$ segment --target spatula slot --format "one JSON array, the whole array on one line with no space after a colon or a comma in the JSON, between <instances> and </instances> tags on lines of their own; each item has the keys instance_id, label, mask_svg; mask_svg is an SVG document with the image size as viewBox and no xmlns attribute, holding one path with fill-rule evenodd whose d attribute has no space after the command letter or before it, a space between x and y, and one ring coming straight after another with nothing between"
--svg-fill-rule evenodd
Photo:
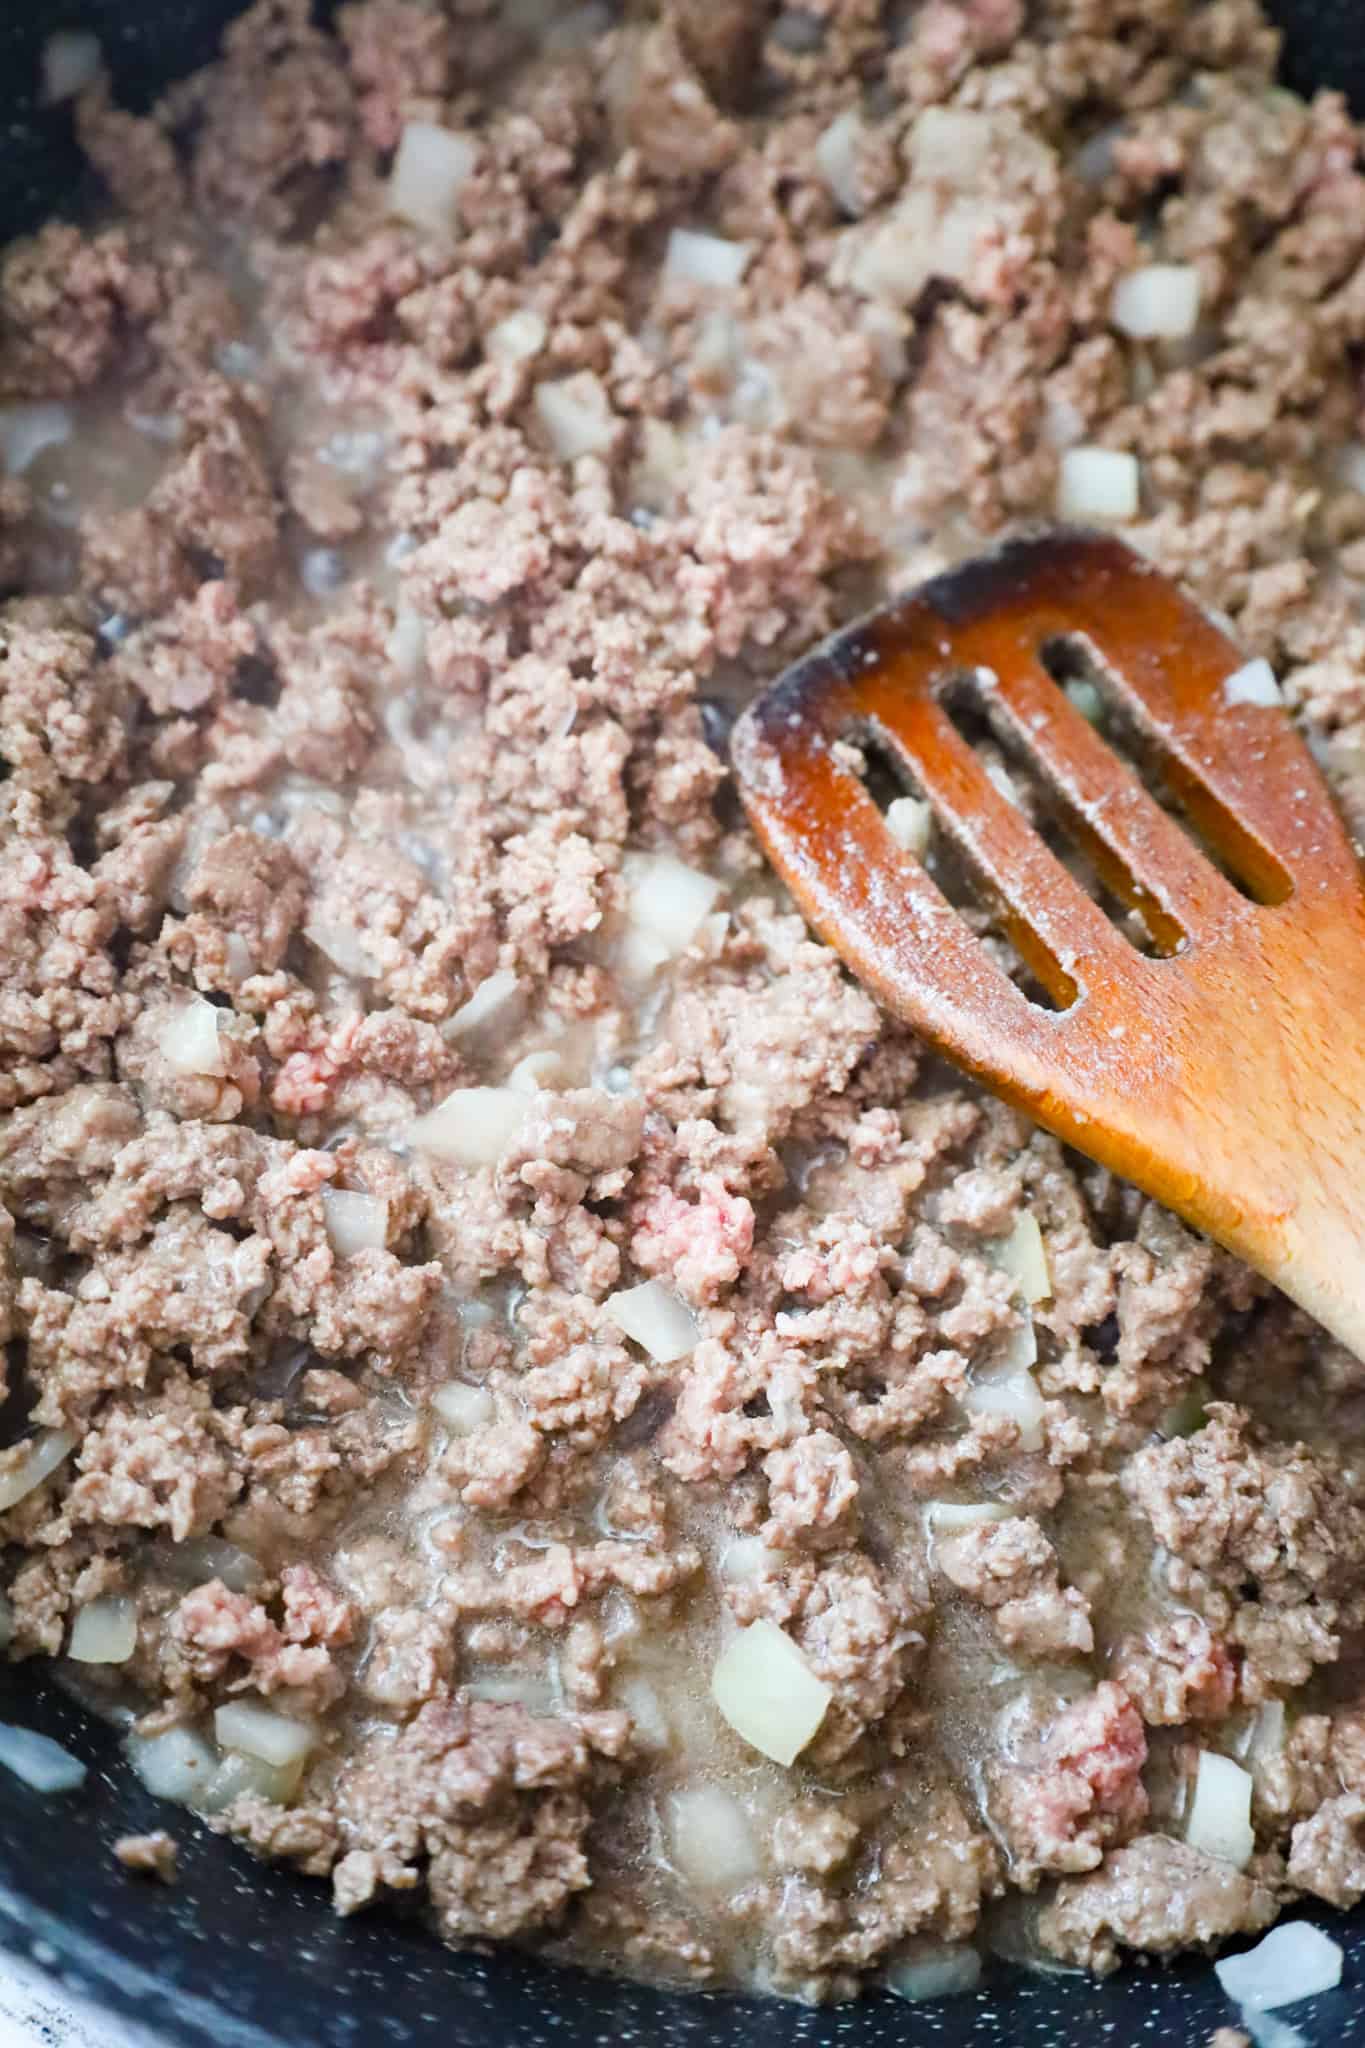
<instances>
[{"instance_id":1,"label":"spatula slot","mask_svg":"<svg viewBox=\"0 0 1365 2048\"><path fill-rule=\"evenodd\" d=\"M1021 811L1040 837L1125 941L1141 953L1162 957L1182 951L1189 941L1185 926L1155 893L1138 880L1123 852L1106 843L1103 833L1094 829L1071 802L1046 748L1013 717L994 686L998 680L973 671L950 676L935 692L945 713L965 742L973 747L996 788Z\"/></svg>"},{"instance_id":2,"label":"spatula slot","mask_svg":"<svg viewBox=\"0 0 1365 2048\"><path fill-rule=\"evenodd\" d=\"M917 804L928 804L934 819L925 846L908 846L908 853L921 863L941 895L962 920L974 938L988 942L996 962L1035 1007L1058 1013L1071 1007L1079 992L1075 981L1050 954L1043 957L1030 935L1028 956L1011 935L1017 923L960 842L950 818L940 814L902 751L875 729L862 724L843 736L861 755L860 782L885 819L895 801L907 797ZM891 826L892 835L900 846L907 845L903 835Z\"/></svg>"},{"instance_id":3,"label":"spatula slot","mask_svg":"<svg viewBox=\"0 0 1365 2048\"><path fill-rule=\"evenodd\" d=\"M1074 704L1081 693L1092 692L1100 714L1092 721L1111 751L1154 795L1188 840L1193 850L1248 901L1264 905L1282 904L1294 893L1293 880L1275 853L1224 804L1191 760L1189 747L1178 753L1162 725L1155 719L1143 696L1085 635L1052 636L1039 647L1039 660Z\"/></svg>"}]
</instances>

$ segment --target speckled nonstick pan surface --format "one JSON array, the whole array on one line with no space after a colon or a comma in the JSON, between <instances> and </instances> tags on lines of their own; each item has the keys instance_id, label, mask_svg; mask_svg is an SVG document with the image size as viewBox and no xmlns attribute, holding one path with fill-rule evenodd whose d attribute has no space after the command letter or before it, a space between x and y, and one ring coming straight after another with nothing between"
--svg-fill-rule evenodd
<instances>
[{"instance_id":1,"label":"speckled nonstick pan surface","mask_svg":"<svg viewBox=\"0 0 1365 2048\"><path fill-rule=\"evenodd\" d=\"M164 2048L372 2048L438 2042L451 2048L902 2048L1201 2048L1215 2028L1236 2020L1206 1962L1128 1969L1101 1985L1074 1976L1025 1976L1000 1966L979 1993L929 2008L882 1997L825 2011L731 1996L669 1994L536 1965L513 1956L455 1956L420 1928L387 1913L335 1921L324 1887L267 1868L194 1826L181 1824L181 1881L173 1891L131 1882L109 1853L116 1836L156 1826L165 1815L123 1764L113 1732L88 1720L32 1666L0 1668L0 1717L40 1725L91 1765L87 1787L73 1800L42 1799L7 1775L0 1789L0 1948L39 1962L78 1996ZM65 117L35 111L29 95L41 42L55 27L91 28L100 36L121 100L143 106L171 79L209 58L238 4L222 0L0 0L0 242L54 212L79 208L82 182ZM1365 0L1269 0L1286 33L1285 81L1299 89L1334 84L1365 110ZM1365 2045L1365 1908L1347 1921L1325 1914L1320 1921L1347 1950L1343 1987L1285 2015L1307 2048Z\"/></svg>"}]
</instances>

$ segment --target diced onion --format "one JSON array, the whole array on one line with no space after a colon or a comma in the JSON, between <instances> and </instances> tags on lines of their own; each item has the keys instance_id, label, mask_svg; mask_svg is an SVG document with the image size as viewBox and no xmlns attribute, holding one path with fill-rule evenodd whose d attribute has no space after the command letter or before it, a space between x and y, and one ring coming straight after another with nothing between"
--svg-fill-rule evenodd
<instances>
[{"instance_id":1,"label":"diced onion","mask_svg":"<svg viewBox=\"0 0 1365 2048\"><path fill-rule=\"evenodd\" d=\"M933 813L930 803L904 795L893 800L885 812L885 822L892 836L906 849L922 859L928 851L932 831Z\"/></svg>"},{"instance_id":2,"label":"diced onion","mask_svg":"<svg viewBox=\"0 0 1365 2048\"><path fill-rule=\"evenodd\" d=\"M442 1102L409 1127L409 1140L415 1148L437 1158L470 1167L495 1165L526 1116L526 1096L509 1088L474 1087L453 1090Z\"/></svg>"},{"instance_id":3,"label":"diced onion","mask_svg":"<svg viewBox=\"0 0 1365 2048\"><path fill-rule=\"evenodd\" d=\"M780 1563L779 1555L757 1536L738 1536L728 1544L720 1559L721 1576L730 1582L740 1582L757 1577Z\"/></svg>"},{"instance_id":4,"label":"diced onion","mask_svg":"<svg viewBox=\"0 0 1365 2048\"><path fill-rule=\"evenodd\" d=\"M320 598L331 594L341 588L346 579L346 560L337 549L326 547L314 547L305 551L300 561L300 580L310 595Z\"/></svg>"},{"instance_id":5,"label":"diced onion","mask_svg":"<svg viewBox=\"0 0 1365 2048\"><path fill-rule=\"evenodd\" d=\"M544 1048L524 1056L507 1074L504 1085L509 1089L523 1095L536 1093L563 1085L564 1065L561 1055L553 1049Z\"/></svg>"},{"instance_id":6,"label":"diced onion","mask_svg":"<svg viewBox=\"0 0 1365 2048\"><path fill-rule=\"evenodd\" d=\"M1250 1815L1253 1786L1252 1776L1229 1758L1208 1750L1199 1753L1193 1797L1186 1824L1186 1839L1192 1847L1243 1870L1254 1852L1255 1840Z\"/></svg>"},{"instance_id":7,"label":"diced onion","mask_svg":"<svg viewBox=\"0 0 1365 2048\"><path fill-rule=\"evenodd\" d=\"M813 152L816 169L831 195L846 214L856 216L863 210L858 175L858 145L863 132L861 119L856 109L850 108L838 115L818 137Z\"/></svg>"},{"instance_id":8,"label":"diced onion","mask_svg":"<svg viewBox=\"0 0 1365 2048\"><path fill-rule=\"evenodd\" d=\"M76 1661L90 1664L115 1665L127 1662L135 1652L137 1637L137 1617L134 1601L124 1596L106 1596L91 1601L78 1612L73 1623L67 1651L68 1656Z\"/></svg>"},{"instance_id":9,"label":"diced onion","mask_svg":"<svg viewBox=\"0 0 1365 2048\"><path fill-rule=\"evenodd\" d=\"M1341 1981L1343 1954L1340 1945L1306 1921L1277 1924L1252 1950L1216 1961L1215 1970L1226 1996L1251 2011L1263 2011L1298 2002L1336 1987Z\"/></svg>"},{"instance_id":10,"label":"diced onion","mask_svg":"<svg viewBox=\"0 0 1365 2048\"><path fill-rule=\"evenodd\" d=\"M697 1342L697 1330L690 1313L680 1299L658 1280L650 1280L633 1288L622 1290L608 1297L604 1305L605 1313L625 1335L644 1348L657 1363L666 1364L690 1354Z\"/></svg>"},{"instance_id":11,"label":"diced onion","mask_svg":"<svg viewBox=\"0 0 1365 2048\"><path fill-rule=\"evenodd\" d=\"M414 607L401 603L397 607L394 623L385 641L385 652L390 662L401 676L411 679L420 673L425 659L426 641L426 621Z\"/></svg>"},{"instance_id":12,"label":"diced onion","mask_svg":"<svg viewBox=\"0 0 1365 2048\"><path fill-rule=\"evenodd\" d=\"M987 1501L965 1504L931 1501L926 1505L926 1520L931 1531L937 1535L957 1534L986 1523L1009 1519L1015 1511L1007 1505L997 1501Z\"/></svg>"},{"instance_id":13,"label":"diced onion","mask_svg":"<svg viewBox=\"0 0 1365 2048\"><path fill-rule=\"evenodd\" d=\"M1100 691L1094 683L1083 677L1075 677L1064 685L1065 694L1074 706L1089 723L1097 725L1103 722L1104 714L1104 701Z\"/></svg>"},{"instance_id":14,"label":"diced onion","mask_svg":"<svg viewBox=\"0 0 1365 2048\"><path fill-rule=\"evenodd\" d=\"M362 979L372 978L378 971L377 961L364 948L359 935L353 927L322 918L310 917L304 925L305 936L342 973Z\"/></svg>"},{"instance_id":15,"label":"diced onion","mask_svg":"<svg viewBox=\"0 0 1365 2048\"><path fill-rule=\"evenodd\" d=\"M72 414L66 406L53 402L41 401L0 407L0 461L6 473L12 476L22 475L45 448L65 443L71 438L73 427Z\"/></svg>"},{"instance_id":16,"label":"diced onion","mask_svg":"<svg viewBox=\"0 0 1365 2048\"><path fill-rule=\"evenodd\" d=\"M301 1757L284 1766L274 1766L257 1756L235 1751L227 1754L218 1762L208 1783L193 1801L200 1812L211 1813L223 1811L240 1797L257 1797L279 1805L289 1805L296 1793L303 1774L305 1760Z\"/></svg>"},{"instance_id":17,"label":"diced onion","mask_svg":"<svg viewBox=\"0 0 1365 2048\"><path fill-rule=\"evenodd\" d=\"M1133 339L1181 339L1192 333L1198 322L1201 297L1201 282L1198 270L1190 265L1152 264L1120 278L1114 288L1111 310L1114 325Z\"/></svg>"},{"instance_id":18,"label":"diced onion","mask_svg":"<svg viewBox=\"0 0 1365 2048\"><path fill-rule=\"evenodd\" d=\"M670 1857L680 1873L698 1887L710 1891L729 1891L758 1877L763 1867L759 1846L747 1814L737 1800L715 1784L697 1784L671 1794L666 1807L666 1832Z\"/></svg>"},{"instance_id":19,"label":"diced onion","mask_svg":"<svg viewBox=\"0 0 1365 2048\"><path fill-rule=\"evenodd\" d=\"M1024 1301L1033 1304L1048 1299L1052 1293L1052 1282L1045 1248L1039 1224L1031 1212L1024 1211L1016 1219L1009 1233L991 1246L993 1262L1015 1281L1017 1290Z\"/></svg>"},{"instance_id":20,"label":"diced onion","mask_svg":"<svg viewBox=\"0 0 1365 2048\"><path fill-rule=\"evenodd\" d=\"M543 315L527 307L508 315L489 330L484 339L485 353L497 362L510 363L527 360L536 355L548 339L548 327Z\"/></svg>"},{"instance_id":21,"label":"diced onion","mask_svg":"<svg viewBox=\"0 0 1365 2048\"><path fill-rule=\"evenodd\" d=\"M1021 808L1020 791L1004 762L996 758L988 758L984 764L987 777L1003 797L1016 808Z\"/></svg>"},{"instance_id":22,"label":"diced onion","mask_svg":"<svg viewBox=\"0 0 1365 2048\"><path fill-rule=\"evenodd\" d=\"M42 102L46 105L58 104L79 94L99 76L102 66L101 46L97 37L89 32L63 31L49 36L42 50Z\"/></svg>"},{"instance_id":23,"label":"diced onion","mask_svg":"<svg viewBox=\"0 0 1365 2048\"><path fill-rule=\"evenodd\" d=\"M1044 1404L1041 1394L1026 1370L995 1378L974 1381L963 1391L963 1403L971 1413L978 1415L998 1414L1013 1418L1020 1427L1019 1446L1027 1451L1041 1448Z\"/></svg>"},{"instance_id":24,"label":"diced onion","mask_svg":"<svg viewBox=\"0 0 1365 2048\"><path fill-rule=\"evenodd\" d=\"M622 876L626 885L629 920L665 949L666 958L683 953L723 893L721 883L668 854L628 854L622 864Z\"/></svg>"},{"instance_id":25,"label":"diced onion","mask_svg":"<svg viewBox=\"0 0 1365 2048\"><path fill-rule=\"evenodd\" d=\"M886 1974L887 1988L910 2003L962 1994L976 1988L981 1979L982 1965L979 1952L971 1946L946 1947L889 1965Z\"/></svg>"},{"instance_id":26,"label":"diced onion","mask_svg":"<svg viewBox=\"0 0 1365 2048\"><path fill-rule=\"evenodd\" d=\"M87 1775L87 1767L54 1740L36 1731L18 1725L0 1722L0 1764L37 1792L48 1793L72 1791L82 1785Z\"/></svg>"},{"instance_id":27,"label":"diced onion","mask_svg":"<svg viewBox=\"0 0 1365 2048\"><path fill-rule=\"evenodd\" d=\"M458 1436L468 1436L492 1423L496 1412L493 1396L486 1388L456 1381L438 1387L431 1395L431 1407L443 1422Z\"/></svg>"},{"instance_id":28,"label":"diced onion","mask_svg":"<svg viewBox=\"0 0 1365 2048\"><path fill-rule=\"evenodd\" d=\"M425 121L408 121L403 128L390 175L388 198L390 212L435 235L449 236L455 224L458 194L477 162L476 147L469 137Z\"/></svg>"},{"instance_id":29,"label":"diced onion","mask_svg":"<svg viewBox=\"0 0 1365 2048\"><path fill-rule=\"evenodd\" d=\"M617 947L616 962L619 973L629 983L646 983L672 957L668 946L657 934L640 925L630 924L626 928Z\"/></svg>"},{"instance_id":30,"label":"diced onion","mask_svg":"<svg viewBox=\"0 0 1365 2048\"><path fill-rule=\"evenodd\" d=\"M47 1431L17 1448L19 1455L0 1472L0 1513L9 1510L46 1480L72 1451L76 1440L73 1433L63 1430Z\"/></svg>"},{"instance_id":31,"label":"diced onion","mask_svg":"<svg viewBox=\"0 0 1365 2048\"><path fill-rule=\"evenodd\" d=\"M1246 1752L1247 1760L1253 1763L1278 1755L1283 1750L1286 1728L1286 1709L1283 1701L1276 1699L1264 1702L1258 1709L1251 1728Z\"/></svg>"},{"instance_id":32,"label":"diced onion","mask_svg":"<svg viewBox=\"0 0 1365 2048\"><path fill-rule=\"evenodd\" d=\"M676 228L671 231L664 263L665 279L718 288L734 288L741 280L752 253L750 244L730 240L708 233Z\"/></svg>"},{"instance_id":33,"label":"diced onion","mask_svg":"<svg viewBox=\"0 0 1365 2048\"><path fill-rule=\"evenodd\" d=\"M554 1680L542 1670L515 1670L489 1672L472 1678L465 1688L471 1697L498 1703L519 1704L532 1714L544 1717L553 1716L559 1704Z\"/></svg>"},{"instance_id":34,"label":"diced onion","mask_svg":"<svg viewBox=\"0 0 1365 2048\"><path fill-rule=\"evenodd\" d=\"M543 381L535 385L533 395L536 412L558 456L567 463L586 455L604 452L612 444L616 425L605 388L594 374L583 370L567 378Z\"/></svg>"},{"instance_id":35,"label":"diced onion","mask_svg":"<svg viewBox=\"0 0 1365 2048\"><path fill-rule=\"evenodd\" d=\"M185 1726L177 1726L151 1737L130 1734L126 1747L132 1767L148 1791L155 1796L187 1805L196 1804L210 1782L218 1763L217 1753L201 1734Z\"/></svg>"},{"instance_id":36,"label":"diced onion","mask_svg":"<svg viewBox=\"0 0 1365 2048\"><path fill-rule=\"evenodd\" d=\"M655 1687L642 1677L630 1675L616 1687L616 1696L621 1706L630 1714L637 1739L649 1747L662 1749L668 1747L672 1738L671 1727Z\"/></svg>"},{"instance_id":37,"label":"diced onion","mask_svg":"<svg viewBox=\"0 0 1365 2048\"><path fill-rule=\"evenodd\" d=\"M487 1025L521 999L523 993L522 984L511 969L498 969L479 984L470 997L449 1019L444 1027L444 1035L452 1039L470 1035Z\"/></svg>"},{"instance_id":38,"label":"diced onion","mask_svg":"<svg viewBox=\"0 0 1365 2048\"><path fill-rule=\"evenodd\" d=\"M176 1010L161 1031L160 1049L168 1067L175 1073L188 1076L221 1076L228 1071L220 1037L218 1007L197 995Z\"/></svg>"},{"instance_id":39,"label":"diced onion","mask_svg":"<svg viewBox=\"0 0 1365 2048\"><path fill-rule=\"evenodd\" d=\"M389 1216L388 1201L359 1191L325 1188L321 1194L328 1237L335 1253L343 1259L365 1249L382 1249L386 1245Z\"/></svg>"},{"instance_id":40,"label":"diced onion","mask_svg":"<svg viewBox=\"0 0 1365 2048\"><path fill-rule=\"evenodd\" d=\"M776 1762L789 1767L820 1729L831 1697L831 1688L813 1673L800 1649L784 1631L765 1617L737 1633L715 1664L711 1682L712 1697L727 1722L743 1740Z\"/></svg>"},{"instance_id":41,"label":"diced onion","mask_svg":"<svg viewBox=\"0 0 1365 2048\"><path fill-rule=\"evenodd\" d=\"M1012 1377L1028 1371L1038 1360L1036 1328L1031 1317L1025 1317L1008 1335L998 1362L1001 1377Z\"/></svg>"},{"instance_id":42,"label":"diced onion","mask_svg":"<svg viewBox=\"0 0 1365 2048\"><path fill-rule=\"evenodd\" d=\"M312 1726L259 1703L244 1699L230 1702L217 1708L214 1717L215 1736L221 1747L256 1757L275 1767L285 1767L304 1757L316 1744L316 1731Z\"/></svg>"},{"instance_id":43,"label":"diced onion","mask_svg":"<svg viewBox=\"0 0 1365 2048\"><path fill-rule=\"evenodd\" d=\"M1224 681L1222 692L1226 704L1249 704L1261 706L1277 706L1283 703L1283 697L1273 669L1266 659L1258 657L1247 662Z\"/></svg>"},{"instance_id":44,"label":"diced onion","mask_svg":"<svg viewBox=\"0 0 1365 2048\"><path fill-rule=\"evenodd\" d=\"M1060 518L1122 522L1134 520L1139 508L1139 464L1131 453L1087 445L1066 449L1061 458L1056 509Z\"/></svg>"},{"instance_id":45,"label":"diced onion","mask_svg":"<svg viewBox=\"0 0 1365 2048\"><path fill-rule=\"evenodd\" d=\"M918 116L911 131L910 143L914 172L918 178L935 180L949 187L963 189L978 181L987 163L997 135L992 116L980 111L929 105Z\"/></svg>"}]
</instances>

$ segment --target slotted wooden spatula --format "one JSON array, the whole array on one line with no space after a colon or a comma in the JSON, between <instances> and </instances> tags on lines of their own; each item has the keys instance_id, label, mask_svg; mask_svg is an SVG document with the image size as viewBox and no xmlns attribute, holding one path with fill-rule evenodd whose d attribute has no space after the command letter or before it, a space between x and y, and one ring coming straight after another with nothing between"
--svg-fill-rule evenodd
<instances>
[{"instance_id":1,"label":"slotted wooden spatula","mask_svg":"<svg viewBox=\"0 0 1365 2048\"><path fill-rule=\"evenodd\" d=\"M756 701L736 727L732 750L740 791L762 843L810 921L886 1006L981 1082L1075 1146L1146 1190L1266 1274L1360 1356L1365 1357L1365 898L1357 857L1316 765L1281 708L1225 689L1247 658L1172 582L1111 536L1064 529L1026 536L923 585L817 648ZM917 858L896 839L840 741L870 742L891 758L998 907L1004 930L1056 1008L1034 1002L987 953ZM1139 951L1031 826L945 711L943 696L963 685L1003 744L1030 764L1060 824L1114 895L1140 913L1159 953ZM1219 862L1206 856L1052 678L1052 647L1080 647L1116 712L1149 747L1161 780Z\"/></svg>"}]
</instances>

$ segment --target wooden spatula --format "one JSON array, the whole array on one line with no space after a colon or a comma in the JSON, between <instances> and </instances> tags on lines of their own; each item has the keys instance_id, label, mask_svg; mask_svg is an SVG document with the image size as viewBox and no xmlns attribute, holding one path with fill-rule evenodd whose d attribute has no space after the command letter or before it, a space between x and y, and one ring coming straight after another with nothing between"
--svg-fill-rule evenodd
<instances>
[{"instance_id":1,"label":"wooden spatula","mask_svg":"<svg viewBox=\"0 0 1365 2048\"><path fill-rule=\"evenodd\" d=\"M905 595L814 650L754 703L734 730L733 759L742 796L765 849L810 921L887 1007L989 1088L1206 1231L1278 1284L1357 1354L1365 1358L1365 898L1357 857L1314 762L1278 704L1244 700L1245 655L1169 580L1110 535L1056 529L1014 541ZM890 758L998 909L1002 927L1054 1008L1035 1001L990 956L913 853L897 842L845 742L870 743ZM1141 914L1157 952L1139 950L1037 832L944 709L945 693L965 689L1002 743L1029 764L1060 825L1113 895ZM1082 649L1106 700L1148 747L1160 779L1215 861L1113 751L1053 676L1056 646Z\"/></svg>"}]
</instances>

